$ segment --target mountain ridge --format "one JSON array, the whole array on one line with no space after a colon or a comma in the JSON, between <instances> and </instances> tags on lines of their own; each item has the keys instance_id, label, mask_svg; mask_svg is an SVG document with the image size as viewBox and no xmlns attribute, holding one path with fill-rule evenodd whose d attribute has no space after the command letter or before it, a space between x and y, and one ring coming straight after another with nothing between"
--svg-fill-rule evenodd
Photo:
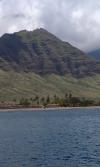
<instances>
[{"instance_id":1,"label":"mountain ridge","mask_svg":"<svg viewBox=\"0 0 100 167\"><path fill-rule=\"evenodd\" d=\"M58 38L46 30L40 28L33 31L27 31L25 30L11 34L4 34L0 39L0 69L2 69L6 71L14 70L16 72L22 72L20 71L29 72L33 72L40 75L53 74L61 75L69 74L77 78L94 75L96 73L100 73L100 62L97 61L90 58L82 51L73 46L67 42L62 41Z\"/></svg>"},{"instance_id":2,"label":"mountain ridge","mask_svg":"<svg viewBox=\"0 0 100 167\"><path fill-rule=\"evenodd\" d=\"M96 49L98 50L94 50L88 53L89 55L90 56L94 58L95 58L95 59L100 61L100 49Z\"/></svg>"},{"instance_id":3,"label":"mountain ridge","mask_svg":"<svg viewBox=\"0 0 100 167\"><path fill-rule=\"evenodd\" d=\"M22 97L33 98L38 95L40 98L50 95L51 98L55 95L62 97L67 93L70 92L75 96L98 99L100 99L100 62L90 57L82 51L73 46L67 42L61 40L47 31L43 29L37 29L37 30L29 32L25 30L24 31L16 32L12 34L4 34L0 39L0 102L5 101L13 101L14 98L19 101Z\"/></svg>"}]
</instances>

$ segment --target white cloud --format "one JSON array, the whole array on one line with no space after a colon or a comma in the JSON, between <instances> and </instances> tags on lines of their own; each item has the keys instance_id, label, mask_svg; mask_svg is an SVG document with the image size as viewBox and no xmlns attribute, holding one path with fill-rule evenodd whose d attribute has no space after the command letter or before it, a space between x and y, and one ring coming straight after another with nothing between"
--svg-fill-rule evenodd
<instances>
[{"instance_id":1,"label":"white cloud","mask_svg":"<svg viewBox=\"0 0 100 167\"><path fill-rule=\"evenodd\" d=\"M83 50L91 50L100 47L99 42L100 44L100 1L96 0L82 0L84 1L78 0L26 0L1 0L0 3L0 35L1 35L8 32L10 33L16 31L18 31L24 29L32 30L36 28L42 27L53 33L62 39L69 42Z\"/></svg>"}]
</instances>

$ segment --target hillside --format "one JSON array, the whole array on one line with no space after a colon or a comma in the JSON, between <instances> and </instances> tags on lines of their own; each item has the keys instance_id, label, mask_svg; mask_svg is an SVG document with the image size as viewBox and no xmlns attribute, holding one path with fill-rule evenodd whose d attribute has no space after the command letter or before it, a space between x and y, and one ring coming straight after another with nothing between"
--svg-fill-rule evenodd
<instances>
[{"instance_id":1,"label":"hillside","mask_svg":"<svg viewBox=\"0 0 100 167\"><path fill-rule=\"evenodd\" d=\"M29 32L24 30L17 33L11 34L7 34L3 35L0 39L0 69L2 69L8 71L14 70L16 72L33 72L40 75L53 74L61 75L69 74L75 77L79 78L92 75L95 73L100 73L100 63L90 58L81 51L68 43L62 41L50 33L43 29L39 29Z\"/></svg>"},{"instance_id":2,"label":"hillside","mask_svg":"<svg viewBox=\"0 0 100 167\"><path fill-rule=\"evenodd\" d=\"M29 32L24 30L13 34L4 34L0 39L0 101L11 101L14 99L19 99L22 97L30 98L38 95L41 97L49 95L52 96L57 95L61 97L64 96L65 93L70 92L74 95L89 98L95 98L100 99L100 62L88 57L87 55L78 49L66 42L61 41L61 40L50 33L43 29L39 29Z\"/></svg>"},{"instance_id":3,"label":"hillside","mask_svg":"<svg viewBox=\"0 0 100 167\"><path fill-rule=\"evenodd\" d=\"M93 51L88 53L90 56L98 60L100 60L100 49L96 50Z\"/></svg>"},{"instance_id":4,"label":"hillside","mask_svg":"<svg viewBox=\"0 0 100 167\"><path fill-rule=\"evenodd\" d=\"M95 98L100 99L100 75L97 75L93 77L89 77L78 79L76 79L68 75L64 76L55 75L55 74L50 75L40 76L36 74L32 73L27 73L23 72L19 73L13 72L7 72L0 70L0 101L11 101L14 99L19 99L22 97L30 98L35 96L38 95L41 97L45 97L49 95L52 97L53 96L56 94L57 95L60 97L64 96L66 93L70 93L70 92L75 96L77 96L89 98Z\"/></svg>"}]
</instances>

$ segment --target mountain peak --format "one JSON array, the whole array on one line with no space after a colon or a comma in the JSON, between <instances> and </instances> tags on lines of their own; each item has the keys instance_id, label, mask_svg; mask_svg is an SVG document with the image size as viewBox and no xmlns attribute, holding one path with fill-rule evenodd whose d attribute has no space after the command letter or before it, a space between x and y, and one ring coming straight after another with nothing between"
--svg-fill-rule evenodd
<instances>
[{"instance_id":1,"label":"mountain peak","mask_svg":"<svg viewBox=\"0 0 100 167\"><path fill-rule=\"evenodd\" d=\"M49 33L46 29L42 28L38 28L32 31L35 32L44 32L44 33L48 32Z\"/></svg>"},{"instance_id":2,"label":"mountain peak","mask_svg":"<svg viewBox=\"0 0 100 167\"><path fill-rule=\"evenodd\" d=\"M33 34L38 33L36 34L42 33L46 33L50 34L48 31L42 28L38 28L30 31L28 30L24 30L26 29L13 33L16 34L26 34L24 33L31 34L29 33Z\"/></svg>"}]
</instances>

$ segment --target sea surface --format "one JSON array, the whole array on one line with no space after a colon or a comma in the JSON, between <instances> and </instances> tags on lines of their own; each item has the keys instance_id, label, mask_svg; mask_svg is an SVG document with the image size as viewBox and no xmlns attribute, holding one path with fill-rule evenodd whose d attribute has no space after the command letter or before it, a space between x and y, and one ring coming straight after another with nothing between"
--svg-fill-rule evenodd
<instances>
[{"instance_id":1,"label":"sea surface","mask_svg":"<svg viewBox=\"0 0 100 167\"><path fill-rule=\"evenodd\" d=\"M100 167L100 109L68 109L68 110L36 111L37 112L28 111L0 112L0 167Z\"/></svg>"}]
</instances>

